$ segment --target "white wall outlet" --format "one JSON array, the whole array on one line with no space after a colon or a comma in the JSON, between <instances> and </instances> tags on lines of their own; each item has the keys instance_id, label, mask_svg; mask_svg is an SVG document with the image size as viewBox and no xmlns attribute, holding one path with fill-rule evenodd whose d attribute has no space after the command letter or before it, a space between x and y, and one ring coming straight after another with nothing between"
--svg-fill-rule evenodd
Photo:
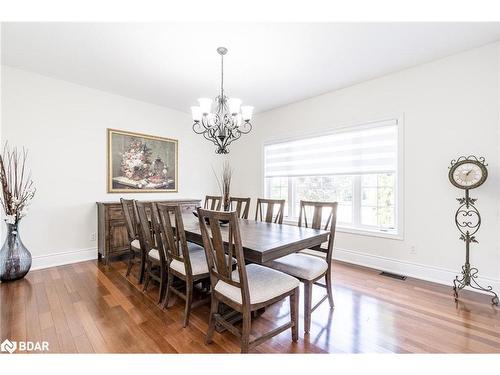
<instances>
[{"instance_id":1,"label":"white wall outlet","mask_svg":"<svg viewBox=\"0 0 500 375\"><path fill-rule=\"evenodd\" d=\"M410 248L410 254L416 254L416 246L414 245L413 244Z\"/></svg>"},{"instance_id":2,"label":"white wall outlet","mask_svg":"<svg viewBox=\"0 0 500 375\"><path fill-rule=\"evenodd\" d=\"M92 232L90 236L90 240L92 241L96 241L96 232Z\"/></svg>"}]
</instances>

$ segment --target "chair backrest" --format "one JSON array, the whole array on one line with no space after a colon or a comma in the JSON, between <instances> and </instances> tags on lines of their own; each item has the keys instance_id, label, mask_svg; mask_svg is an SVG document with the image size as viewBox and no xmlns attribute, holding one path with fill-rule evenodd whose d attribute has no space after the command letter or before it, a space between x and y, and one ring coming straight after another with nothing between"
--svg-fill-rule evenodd
<instances>
[{"instance_id":1,"label":"chair backrest","mask_svg":"<svg viewBox=\"0 0 500 375\"><path fill-rule=\"evenodd\" d=\"M236 211L239 218L246 219L248 219L250 204L251 198L246 198L230 197L230 209Z\"/></svg>"},{"instance_id":2,"label":"chair backrest","mask_svg":"<svg viewBox=\"0 0 500 375\"><path fill-rule=\"evenodd\" d=\"M136 204L135 200L131 199L126 199L120 198L122 208L125 219L126 226L129 239L129 242L139 238L138 227L138 216Z\"/></svg>"},{"instance_id":3,"label":"chair backrest","mask_svg":"<svg viewBox=\"0 0 500 375\"><path fill-rule=\"evenodd\" d=\"M236 211L226 212L206 210L198 208L198 214L201 232L211 278L213 289L219 280L227 283L240 289L242 294L242 302L244 306L249 306L250 302L248 284L238 219ZM233 264L232 260L232 256L236 256L239 281L233 280L232 271ZM220 220L228 221L228 226L221 230Z\"/></svg>"},{"instance_id":4,"label":"chair backrest","mask_svg":"<svg viewBox=\"0 0 500 375\"><path fill-rule=\"evenodd\" d=\"M180 205L176 204L157 204L158 214L163 245L167 258L168 266L174 260L180 261L184 264L187 276L192 276L192 270L182 216L182 210Z\"/></svg>"},{"instance_id":5,"label":"chair backrest","mask_svg":"<svg viewBox=\"0 0 500 375\"><path fill-rule=\"evenodd\" d=\"M220 196L211 196L207 195L205 198L204 207L204 209L213 210L220 210L222 205L222 197Z\"/></svg>"},{"instance_id":6,"label":"chair backrest","mask_svg":"<svg viewBox=\"0 0 500 375\"><path fill-rule=\"evenodd\" d=\"M161 230L159 222L157 206L154 202L138 202L136 204L139 220L139 226L145 248L145 255L149 254L150 250L154 249L158 250L160 259L162 266L166 266L166 259L164 249L164 245L161 236Z\"/></svg>"},{"instance_id":7,"label":"chair backrest","mask_svg":"<svg viewBox=\"0 0 500 375\"><path fill-rule=\"evenodd\" d=\"M255 220L264 221L270 223L275 223L282 224L283 220L285 201L284 199L268 199L258 198L257 201ZM278 206L278 212L274 216L275 206ZM264 208L265 207L265 214L263 217Z\"/></svg>"},{"instance_id":8,"label":"chair backrest","mask_svg":"<svg viewBox=\"0 0 500 375\"><path fill-rule=\"evenodd\" d=\"M333 252L333 247L335 236L338 202L322 202L306 201L300 200L300 208L298 226L302 226L315 229L322 229L330 231L327 250L326 251L328 260L331 260ZM325 252L325 249L318 246L313 249ZM326 213L326 221L323 226L323 214Z\"/></svg>"}]
</instances>

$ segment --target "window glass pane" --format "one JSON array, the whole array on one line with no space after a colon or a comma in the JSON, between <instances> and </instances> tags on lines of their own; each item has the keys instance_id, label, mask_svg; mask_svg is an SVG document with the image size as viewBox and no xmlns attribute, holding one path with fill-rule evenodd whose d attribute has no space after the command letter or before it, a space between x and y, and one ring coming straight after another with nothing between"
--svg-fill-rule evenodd
<instances>
[{"instance_id":1,"label":"window glass pane","mask_svg":"<svg viewBox=\"0 0 500 375\"><path fill-rule=\"evenodd\" d=\"M378 208L378 225L382 227L394 228L394 208L393 206L390 206L386 207L382 207Z\"/></svg>"},{"instance_id":2,"label":"window glass pane","mask_svg":"<svg viewBox=\"0 0 500 375\"><path fill-rule=\"evenodd\" d=\"M377 195L377 201L376 205L379 207L384 207L393 206L394 204L394 188L392 187L380 187L376 190L378 190Z\"/></svg>"},{"instance_id":3,"label":"window glass pane","mask_svg":"<svg viewBox=\"0 0 500 375\"><path fill-rule=\"evenodd\" d=\"M361 207L361 212L362 224L365 225L376 226L377 224L377 208L368 206L366 207Z\"/></svg>"},{"instance_id":4,"label":"window glass pane","mask_svg":"<svg viewBox=\"0 0 500 375\"><path fill-rule=\"evenodd\" d=\"M299 216L301 200L334 202L335 201L339 202L337 221L347 223L352 223L352 210L353 188L353 176L302 176L293 178L294 203L292 216L297 217Z\"/></svg>"},{"instance_id":5,"label":"window glass pane","mask_svg":"<svg viewBox=\"0 0 500 375\"><path fill-rule=\"evenodd\" d=\"M337 220L338 222L347 223L352 223L352 205L341 204L339 203L337 210Z\"/></svg>"},{"instance_id":6,"label":"window glass pane","mask_svg":"<svg viewBox=\"0 0 500 375\"><path fill-rule=\"evenodd\" d=\"M265 191L265 197L272 199L284 199L288 202L289 192L289 177L272 177L270 178L266 178ZM286 202L284 210L284 216L288 216L288 205ZM275 205L275 211L277 212L279 206Z\"/></svg>"},{"instance_id":7,"label":"window glass pane","mask_svg":"<svg viewBox=\"0 0 500 375\"><path fill-rule=\"evenodd\" d=\"M381 174L377 175L378 182L378 186L381 186L394 187L395 181L395 174L393 173L389 173L391 174Z\"/></svg>"},{"instance_id":8,"label":"window glass pane","mask_svg":"<svg viewBox=\"0 0 500 375\"><path fill-rule=\"evenodd\" d=\"M362 180L362 186L375 187L377 186L377 175L363 175Z\"/></svg>"},{"instance_id":9,"label":"window glass pane","mask_svg":"<svg viewBox=\"0 0 500 375\"><path fill-rule=\"evenodd\" d=\"M394 228L395 220L395 211L394 207L395 199L395 180L394 173L383 173L385 174L367 175L361 175L361 225L389 228Z\"/></svg>"},{"instance_id":10,"label":"window glass pane","mask_svg":"<svg viewBox=\"0 0 500 375\"><path fill-rule=\"evenodd\" d=\"M371 188L373 187L366 188L368 187L363 187L361 193L362 197L361 198L362 206L377 206L377 188L375 187Z\"/></svg>"},{"instance_id":11,"label":"window glass pane","mask_svg":"<svg viewBox=\"0 0 500 375\"><path fill-rule=\"evenodd\" d=\"M276 199L288 199L288 178L284 177L273 177L268 179L268 186L269 190L265 192L267 198Z\"/></svg>"},{"instance_id":12,"label":"window glass pane","mask_svg":"<svg viewBox=\"0 0 500 375\"><path fill-rule=\"evenodd\" d=\"M335 185L337 188L337 200L339 204L352 206L353 194L353 182L354 176L335 176Z\"/></svg>"}]
</instances>

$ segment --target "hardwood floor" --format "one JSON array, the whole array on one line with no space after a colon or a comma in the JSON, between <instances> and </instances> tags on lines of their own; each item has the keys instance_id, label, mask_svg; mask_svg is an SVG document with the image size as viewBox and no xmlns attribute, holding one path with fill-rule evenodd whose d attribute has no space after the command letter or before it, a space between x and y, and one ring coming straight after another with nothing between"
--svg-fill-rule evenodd
<instances>
[{"instance_id":1,"label":"hardwood floor","mask_svg":"<svg viewBox=\"0 0 500 375\"><path fill-rule=\"evenodd\" d=\"M239 346L234 336L228 333L216 334L212 345L204 345L209 307L203 306L193 310L189 327L182 328L183 303L177 299L168 310L161 310L155 302L157 292L155 285L145 295L137 284L135 267L129 279L125 278L126 265L122 262L115 262L106 267L93 261L30 272L25 280L0 284L0 342L7 338L18 341L50 341L50 352L96 353L239 353ZM299 342L294 344L288 331L257 347L254 352L275 353L292 352L327 353L395 352L400 353L500 353L500 310L491 306L487 296L465 291L459 304L454 303L451 288L410 278L402 281L380 276L377 271L335 262L333 270L335 309L330 311L328 303L323 303L312 315L311 333L304 337L302 312L300 317ZM253 329L257 331L281 324L288 319L288 302L275 305L254 321ZM323 288L315 288L315 297L320 299Z\"/></svg>"}]
</instances>

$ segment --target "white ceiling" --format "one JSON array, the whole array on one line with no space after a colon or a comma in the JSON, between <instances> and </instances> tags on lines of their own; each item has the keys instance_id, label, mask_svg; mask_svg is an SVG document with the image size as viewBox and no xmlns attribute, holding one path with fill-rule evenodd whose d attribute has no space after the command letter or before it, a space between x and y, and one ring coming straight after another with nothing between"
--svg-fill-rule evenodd
<instances>
[{"instance_id":1,"label":"white ceiling","mask_svg":"<svg viewBox=\"0 0 500 375\"><path fill-rule=\"evenodd\" d=\"M215 97L218 93L220 74L220 60L215 50L219 45L230 48L225 60L225 87L227 95L241 98L245 104L254 105L257 113L433 60L500 39L500 23L266 23L213 24L159 23L2 23L2 63L98 89L188 112L199 96Z\"/></svg>"}]
</instances>

